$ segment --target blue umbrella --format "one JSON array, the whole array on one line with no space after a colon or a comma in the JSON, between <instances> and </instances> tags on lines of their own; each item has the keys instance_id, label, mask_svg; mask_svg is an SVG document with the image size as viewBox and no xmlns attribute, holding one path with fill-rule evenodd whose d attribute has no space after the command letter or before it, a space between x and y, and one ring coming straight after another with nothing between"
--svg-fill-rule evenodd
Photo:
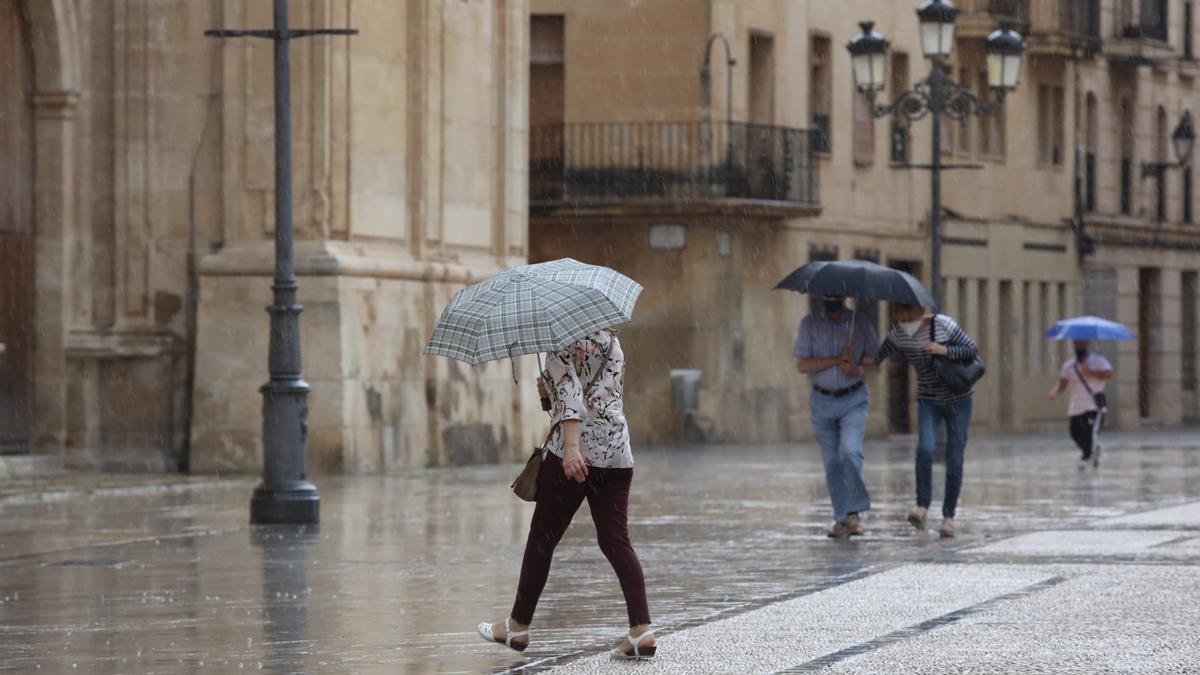
<instances>
[{"instance_id":1,"label":"blue umbrella","mask_svg":"<svg viewBox=\"0 0 1200 675\"><path fill-rule=\"evenodd\" d=\"M1048 338L1059 340L1137 340L1136 335L1127 327L1119 323L1092 316L1083 316L1057 322L1044 336Z\"/></svg>"}]
</instances>

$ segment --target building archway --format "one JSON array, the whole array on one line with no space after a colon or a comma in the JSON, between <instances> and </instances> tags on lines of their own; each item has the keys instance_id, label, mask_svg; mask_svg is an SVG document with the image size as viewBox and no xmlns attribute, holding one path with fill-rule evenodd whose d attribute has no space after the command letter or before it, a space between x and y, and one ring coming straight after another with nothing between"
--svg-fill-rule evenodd
<instances>
[{"instance_id":1,"label":"building archway","mask_svg":"<svg viewBox=\"0 0 1200 675\"><path fill-rule=\"evenodd\" d=\"M0 340L6 344L0 360L0 421L0 452L61 451L66 437L66 291L70 288L65 250L75 228L73 202L74 187L75 113L79 87L77 23L73 4L65 0L0 0L0 93L0 183L0 267L4 289L0 291L0 325Z\"/></svg>"},{"instance_id":2,"label":"building archway","mask_svg":"<svg viewBox=\"0 0 1200 675\"><path fill-rule=\"evenodd\" d=\"M34 85L33 57L24 16L16 0L0 0L0 100L0 454L16 454L29 451L33 413L34 264L34 128L31 104Z\"/></svg>"}]
</instances>

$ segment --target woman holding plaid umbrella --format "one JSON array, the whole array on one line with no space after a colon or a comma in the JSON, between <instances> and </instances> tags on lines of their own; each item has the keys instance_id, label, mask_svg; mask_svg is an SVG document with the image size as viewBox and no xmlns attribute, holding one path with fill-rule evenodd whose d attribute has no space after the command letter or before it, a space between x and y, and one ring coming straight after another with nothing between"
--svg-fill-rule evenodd
<instances>
[{"instance_id":1,"label":"woman holding plaid umbrella","mask_svg":"<svg viewBox=\"0 0 1200 675\"><path fill-rule=\"evenodd\" d=\"M458 293L444 312L426 352L476 362L524 353L550 352L538 381L539 394L551 415L551 428L537 480L537 497L521 568L516 597L509 617L498 623L482 623L476 628L483 638L521 652L528 648L534 612L548 577L553 551L586 498L596 528L599 546L617 574L627 607L630 629L626 638L611 654L618 659L644 659L656 654L642 568L628 533L628 501L633 475L633 460L623 406L624 352L610 326L629 321L641 286L610 269L564 260L515 268Z\"/></svg>"}]
</instances>

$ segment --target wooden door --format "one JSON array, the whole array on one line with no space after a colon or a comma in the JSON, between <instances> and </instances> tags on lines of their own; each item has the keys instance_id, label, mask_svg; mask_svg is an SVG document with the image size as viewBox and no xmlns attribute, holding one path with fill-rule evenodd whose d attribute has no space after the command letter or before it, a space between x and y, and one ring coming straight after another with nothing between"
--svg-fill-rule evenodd
<instances>
[{"instance_id":1,"label":"wooden door","mask_svg":"<svg viewBox=\"0 0 1200 675\"><path fill-rule=\"evenodd\" d=\"M34 274L32 161L33 131L30 96L32 81L32 64L22 18L16 0L0 0L0 346L0 454L28 451L32 412L33 292Z\"/></svg>"}]
</instances>

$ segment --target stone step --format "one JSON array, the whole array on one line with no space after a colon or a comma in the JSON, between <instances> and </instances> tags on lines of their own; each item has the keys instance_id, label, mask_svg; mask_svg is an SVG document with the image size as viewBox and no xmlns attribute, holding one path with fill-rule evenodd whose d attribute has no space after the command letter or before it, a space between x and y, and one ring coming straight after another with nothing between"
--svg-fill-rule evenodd
<instances>
[{"instance_id":1,"label":"stone step","mask_svg":"<svg viewBox=\"0 0 1200 675\"><path fill-rule=\"evenodd\" d=\"M0 479L25 478L57 474L63 471L62 457L47 455L0 455Z\"/></svg>"}]
</instances>

